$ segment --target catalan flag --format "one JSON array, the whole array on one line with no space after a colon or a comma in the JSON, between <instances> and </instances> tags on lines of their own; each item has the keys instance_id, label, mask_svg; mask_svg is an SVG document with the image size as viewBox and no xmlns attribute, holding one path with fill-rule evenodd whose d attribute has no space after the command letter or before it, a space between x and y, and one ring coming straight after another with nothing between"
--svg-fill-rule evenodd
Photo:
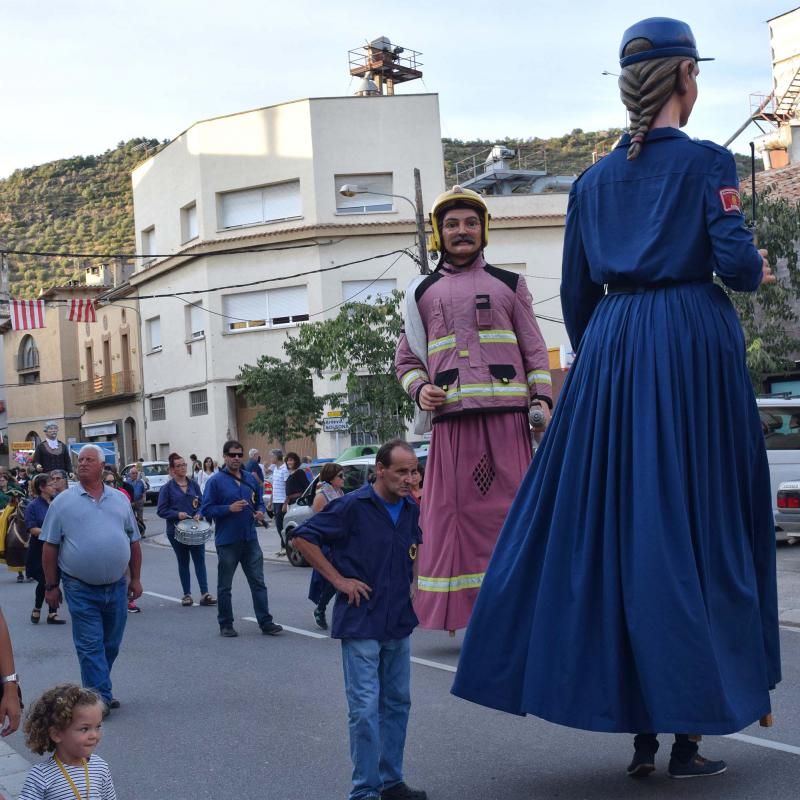
<instances>
[{"instance_id":1,"label":"catalan flag","mask_svg":"<svg viewBox=\"0 0 800 800\"><path fill-rule=\"evenodd\" d=\"M84 321L89 322L96 322L96 315L93 300L84 298L78 299L73 298L70 303L70 309L68 315L68 320L78 322Z\"/></svg>"},{"instance_id":2,"label":"catalan flag","mask_svg":"<svg viewBox=\"0 0 800 800\"><path fill-rule=\"evenodd\" d=\"M27 330L45 327L45 303L44 299L32 300L27 300L11 299L11 321L13 330Z\"/></svg>"}]
</instances>

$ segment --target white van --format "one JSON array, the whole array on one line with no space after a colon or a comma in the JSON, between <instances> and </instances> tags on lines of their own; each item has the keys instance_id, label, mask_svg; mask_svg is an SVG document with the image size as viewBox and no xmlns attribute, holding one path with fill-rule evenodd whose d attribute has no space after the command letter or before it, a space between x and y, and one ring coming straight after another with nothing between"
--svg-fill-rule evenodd
<instances>
[{"instance_id":1,"label":"white van","mask_svg":"<svg viewBox=\"0 0 800 800\"><path fill-rule=\"evenodd\" d=\"M796 528L786 517L785 511L778 506L778 491L783 483L800 481L800 396L776 396L758 397L757 402L767 450L770 472L771 495L776 527L776 537L780 541L797 538Z\"/></svg>"}]
</instances>

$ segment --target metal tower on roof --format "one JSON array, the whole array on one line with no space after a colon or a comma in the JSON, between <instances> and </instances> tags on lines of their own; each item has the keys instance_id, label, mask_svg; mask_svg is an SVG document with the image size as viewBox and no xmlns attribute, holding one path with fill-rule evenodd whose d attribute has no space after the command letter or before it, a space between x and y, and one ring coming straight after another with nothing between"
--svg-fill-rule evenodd
<instances>
[{"instance_id":1,"label":"metal tower on roof","mask_svg":"<svg viewBox=\"0 0 800 800\"><path fill-rule=\"evenodd\" d=\"M422 78L421 64L419 60L420 52L392 44L388 37L382 36L361 47L349 51L350 75L364 79L357 93L362 95L381 94L393 95L395 84ZM375 90L368 86L370 79L374 82Z\"/></svg>"}]
</instances>

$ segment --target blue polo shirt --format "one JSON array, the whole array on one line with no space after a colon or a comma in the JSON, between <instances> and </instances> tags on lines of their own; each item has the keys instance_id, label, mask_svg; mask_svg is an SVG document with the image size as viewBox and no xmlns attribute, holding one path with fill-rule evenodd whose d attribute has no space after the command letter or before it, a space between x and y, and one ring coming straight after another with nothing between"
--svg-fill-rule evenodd
<instances>
[{"instance_id":1,"label":"blue polo shirt","mask_svg":"<svg viewBox=\"0 0 800 800\"><path fill-rule=\"evenodd\" d=\"M182 511L191 518L200 513L200 508L203 494L197 482L189 478L187 490L184 494L173 478L160 488L157 509L158 516L166 520L166 533L174 535L175 523L179 521L179 515Z\"/></svg>"},{"instance_id":2,"label":"blue polo shirt","mask_svg":"<svg viewBox=\"0 0 800 800\"><path fill-rule=\"evenodd\" d=\"M408 498L403 499L395 524L383 500L377 495L371 485L367 484L355 491L333 501L296 530L294 535L319 546L328 545L331 549L330 560L342 576L361 580L372 589L369 600L362 600L359 606L348 604L346 595L337 594L332 620L331 634L333 638L375 639L381 641L401 639L409 636L418 623L410 598L410 588L413 578L413 564L422 536L419 526L419 506Z\"/></svg>"},{"instance_id":3,"label":"blue polo shirt","mask_svg":"<svg viewBox=\"0 0 800 800\"><path fill-rule=\"evenodd\" d=\"M256 511L266 512L263 500L263 488L251 474L241 470L239 480L224 468L209 478L204 489L200 511L202 516L213 519L215 526L215 545L231 544L235 542L252 540L257 538L254 515ZM236 513L230 511L229 507L234 501L245 499L250 507Z\"/></svg>"},{"instance_id":4,"label":"blue polo shirt","mask_svg":"<svg viewBox=\"0 0 800 800\"><path fill-rule=\"evenodd\" d=\"M93 585L105 585L119 581L124 575L130 559L131 544L141 539L130 501L120 490L105 485L100 500L95 500L79 483L56 496L50 505L42 527L40 541L59 546L58 564L61 571L72 577Z\"/></svg>"}]
</instances>

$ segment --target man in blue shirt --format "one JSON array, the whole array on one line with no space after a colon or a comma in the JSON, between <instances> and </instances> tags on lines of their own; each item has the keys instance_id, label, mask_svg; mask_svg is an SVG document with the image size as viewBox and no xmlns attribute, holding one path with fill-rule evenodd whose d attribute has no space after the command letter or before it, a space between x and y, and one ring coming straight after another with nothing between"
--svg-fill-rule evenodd
<instances>
[{"instance_id":1,"label":"man in blue shirt","mask_svg":"<svg viewBox=\"0 0 800 800\"><path fill-rule=\"evenodd\" d=\"M144 535L145 525L143 515L143 510L146 498L146 492L149 487L149 483L144 475L140 476L137 466L132 466L128 474L128 480L132 488L131 501L140 532Z\"/></svg>"},{"instance_id":2,"label":"man in blue shirt","mask_svg":"<svg viewBox=\"0 0 800 800\"><path fill-rule=\"evenodd\" d=\"M264 517L263 489L252 475L242 470L243 446L239 441L229 440L223 446L224 467L209 478L204 491L200 515L213 519L216 527L215 542L218 558L218 618L221 636L234 637L239 635L233 627L233 614L231 592L233 578L237 565L241 565L250 587L256 618L263 634L272 635L280 633L284 628L274 622L268 608L268 594L264 579L263 553L259 545L255 528L255 521L262 522Z\"/></svg>"},{"instance_id":3,"label":"man in blue shirt","mask_svg":"<svg viewBox=\"0 0 800 800\"><path fill-rule=\"evenodd\" d=\"M295 531L293 542L304 558L334 586L338 593L333 614L331 637L341 639L345 686L349 709L350 748L353 765L353 786L349 800L427 800L426 792L412 789L403 780L402 762L410 705L410 635L418 622L411 603L417 580L417 550L422 539L419 524L419 507L409 497L417 461L412 447L402 440L394 440L382 446L376 456L376 482L335 500ZM331 547L331 561L322 554L321 544Z\"/></svg>"}]
</instances>

